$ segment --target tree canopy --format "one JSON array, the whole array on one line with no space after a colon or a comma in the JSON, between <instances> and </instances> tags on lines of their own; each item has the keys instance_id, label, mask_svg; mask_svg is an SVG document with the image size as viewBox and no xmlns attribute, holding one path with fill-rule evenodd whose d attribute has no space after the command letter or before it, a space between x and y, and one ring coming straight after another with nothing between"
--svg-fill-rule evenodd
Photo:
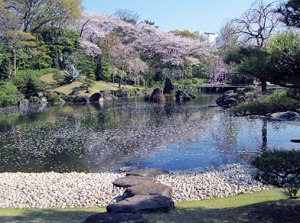
<instances>
[{"instance_id":1,"label":"tree canopy","mask_svg":"<svg viewBox=\"0 0 300 223\"><path fill-rule=\"evenodd\" d=\"M282 22L283 22L288 26L293 26L299 28L300 28L300 1L298 0L290 0L285 3L281 4L277 11L281 14L283 15Z\"/></svg>"},{"instance_id":2,"label":"tree canopy","mask_svg":"<svg viewBox=\"0 0 300 223\"><path fill-rule=\"evenodd\" d=\"M7 14L13 15L18 22L19 27L26 32L35 32L40 29L44 26L48 25L53 25L61 27L65 27L76 19L80 17L81 13L81 0L1 0L0 3L1 9Z\"/></svg>"}]
</instances>

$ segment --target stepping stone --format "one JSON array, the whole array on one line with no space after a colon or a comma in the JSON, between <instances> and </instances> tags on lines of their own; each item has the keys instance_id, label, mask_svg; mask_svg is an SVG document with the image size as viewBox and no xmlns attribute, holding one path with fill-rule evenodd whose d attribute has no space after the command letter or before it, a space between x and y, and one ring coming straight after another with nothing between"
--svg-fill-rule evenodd
<instances>
[{"instance_id":1,"label":"stepping stone","mask_svg":"<svg viewBox=\"0 0 300 223\"><path fill-rule=\"evenodd\" d=\"M125 188L140 184L144 183L145 182L153 181L154 179L154 177L150 177L132 176L126 176L128 177L124 177L116 179L113 183L114 186L119 187Z\"/></svg>"},{"instance_id":2,"label":"stepping stone","mask_svg":"<svg viewBox=\"0 0 300 223\"><path fill-rule=\"evenodd\" d=\"M122 194L122 199L129 198L127 197L132 197L136 195L159 195L167 197L172 198L172 188L166 185L160 183L152 182L143 182L145 183L138 184L130 187L126 189L123 195Z\"/></svg>"},{"instance_id":3,"label":"stepping stone","mask_svg":"<svg viewBox=\"0 0 300 223\"><path fill-rule=\"evenodd\" d=\"M127 172L141 168L137 166L123 166L125 167L121 167L119 168L120 172Z\"/></svg>"},{"instance_id":4,"label":"stepping stone","mask_svg":"<svg viewBox=\"0 0 300 223\"><path fill-rule=\"evenodd\" d=\"M150 177L155 177L159 175L168 174L168 172L157 168L151 168L147 169L138 169L130 171L126 173L126 176L133 176Z\"/></svg>"},{"instance_id":5,"label":"stepping stone","mask_svg":"<svg viewBox=\"0 0 300 223\"><path fill-rule=\"evenodd\" d=\"M106 209L108 213L135 213L154 212L168 212L173 209L174 209L174 203L170 198L158 195L136 195L136 196L128 198L116 203L108 205Z\"/></svg>"},{"instance_id":6,"label":"stepping stone","mask_svg":"<svg viewBox=\"0 0 300 223\"><path fill-rule=\"evenodd\" d=\"M90 216L81 223L145 223L147 222L141 215L132 213L98 213Z\"/></svg>"}]
</instances>

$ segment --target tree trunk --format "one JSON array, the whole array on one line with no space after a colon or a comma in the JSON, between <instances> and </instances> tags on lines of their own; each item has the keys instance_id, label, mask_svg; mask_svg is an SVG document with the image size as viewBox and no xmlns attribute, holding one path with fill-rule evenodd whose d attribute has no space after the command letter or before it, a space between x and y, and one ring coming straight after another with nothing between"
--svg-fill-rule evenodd
<instances>
[{"instance_id":1,"label":"tree trunk","mask_svg":"<svg viewBox=\"0 0 300 223\"><path fill-rule=\"evenodd\" d=\"M15 49L12 50L13 54L13 72L12 73L13 77L10 78L12 78L16 76L16 71L17 67L16 69L17 65L17 57Z\"/></svg>"},{"instance_id":2,"label":"tree trunk","mask_svg":"<svg viewBox=\"0 0 300 223\"><path fill-rule=\"evenodd\" d=\"M267 90L267 83L265 79L263 77L261 80L260 78L261 84L261 88L262 92L266 92Z\"/></svg>"}]
</instances>

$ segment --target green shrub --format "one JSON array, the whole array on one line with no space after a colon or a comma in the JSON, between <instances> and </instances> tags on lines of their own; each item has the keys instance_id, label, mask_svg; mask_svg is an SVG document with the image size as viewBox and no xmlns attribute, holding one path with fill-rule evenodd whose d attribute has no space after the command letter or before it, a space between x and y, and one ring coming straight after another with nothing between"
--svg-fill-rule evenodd
<instances>
[{"instance_id":1,"label":"green shrub","mask_svg":"<svg viewBox=\"0 0 300 223\"><path fill-rule=\"evenodd\" d=\"M245 115L249 114L254 115L267 115L268 113L279 112L288 111L286 110L296 111L300 106L300 102L297 100L287 96L287 95L286 91L281 90L277 91L276 91L269 95L264 96L258 99L234 106L234 107L230 110L236 114L241 115Z\"/></svg>"},{"instance_id":2,"label":"green shrub","mask_svg":"<svg viewBox=\"0 0 300 223\"><path fill-rule=\"evenodd\" d=\"M53 79L55 80L58 85L63 85L65 81L65 75L61 72L55 72L53 75Z\"/></svg>"},{"instance_id":3,"label":"green shrub","mask_svg":"<svg viewBox=\"0 0 300 223\"><path fill-rule=\"evenodd\" d=\"M294 89L288 89L287 91L287 95L292 98L299 100L300 100L300 89L296 89L292 88Z\"/></svg>"},{"instance_id":4,"label":"green shrub","mask_svg":"<svg viewBox=\"0 0 300 223\"><path fill-rule=\"evenodd\" d=\"M45 86L43 82L33 73L27 74L18 73L13 80L13 84L17 87L20 92L24 94L28 98L32 96L37 95L37 92L46 90L45 89Z\"/></svg>"},{"instance_id":5,"label":"green shrub","mask_svg":"<svg viewBox=\"0 0 300 223\"><path fill-rule=\"evenodd\" d=\"M273 185L277 187L283 188L283 193L289 198L297 198L297 194L300 187L300 151L298 150L286 151L288 150L275 150L269 151L264 152L253 160L252 163L258 170L257 174L256 174L255 178L261 182Z\"/></svg>"},{"instance_id":6,"label":"green shrub","mask_svg":"<svg viewBox=\"0 0 300 223\"><path fill-rule=\"evenodd\" d=\"M47 97L48 102L51 103L55 103L60 102L61 96L55 92L51 92Z\"/></svg>"},{"instance_id":7,"label":"green shrub","mask_svg":"<svg viewBox=\"0 0 300 223\"><path fill-rule=\"evenodd\" d=\"M0 84L0 106L4 107L9 106L13 106L17 105L21 97L21 95L18 90L16 86L14 86L11 82L7 82L1 81Z\"/></svg>"},{"instance_id":8,"label":"green shrub","mask_svg":"<svg viewBox=\"0 0 300 223\"><path fill-rule=\"evenodd\" d=\"M58 69L54 68L44 68L46 69L34 70L29 70L31 69L25 70L19 70L17 71L17 75L35 75L37 77L41 77L43 75L50 73L54 73L58 71Z\"/></svg>"},{"instance_id":9,"label":"green shrub","mask_svg":"<svg viewBox=\"0 0 300 223\"><path fill-rule=\"evenodd\" d=\"M71 65L67 67L66 72L67 76L66 74L65 79L66 83L72 83L72 82L77 80L81 80L82 75L81 74L75 67L74 65Z\"/></svg>"}]
</instances>

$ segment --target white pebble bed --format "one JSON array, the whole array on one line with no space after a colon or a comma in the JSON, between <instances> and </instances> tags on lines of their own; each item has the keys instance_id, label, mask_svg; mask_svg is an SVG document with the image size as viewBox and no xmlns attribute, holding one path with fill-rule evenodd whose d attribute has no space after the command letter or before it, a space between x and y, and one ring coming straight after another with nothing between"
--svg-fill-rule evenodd
<instances>
[{"instance_id":1,"label":"white pebble bed","mask_svg":"<svg viewBox=\"0 0 300 223\"><path fill-rule=\"evenodd\" d=\"M57 207L61 208L68 207L93 207L106 206L114 202L116 197L123 194L124 189L113 187L112 182L116 179L124 176L124 174L114 173L61 173L50 172L46 173L0 173L0 208L48 208ZM156 180L173 188L173 201L179 201L197 200L215 197L224 197L244 193L249 193L270 188L252 179L252 175L254 170L250 165L244 164L235 164L207 169L194 169L186 171L174 171L169 174L158 176Z\"/></svg>"}]
</instances>

